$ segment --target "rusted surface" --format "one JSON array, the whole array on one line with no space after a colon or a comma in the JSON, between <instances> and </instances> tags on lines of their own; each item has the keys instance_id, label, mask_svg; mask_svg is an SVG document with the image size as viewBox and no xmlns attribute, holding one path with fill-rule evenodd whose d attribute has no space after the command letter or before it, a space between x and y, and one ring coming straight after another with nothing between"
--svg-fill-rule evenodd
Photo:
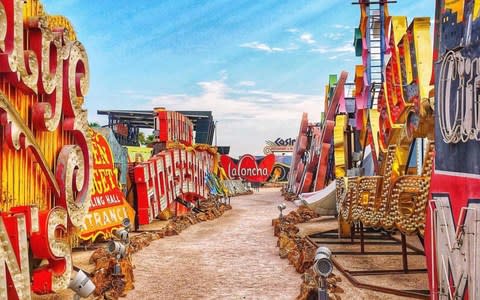
<instances>
[{"instance_id":1,"label":"rusted surface","mask_svg":"<svg viewBox=\"0 0 480 300\"><path fill-rule=\"evenodd\" d=\"M294 267L297 272L302 274L302 281L299 294L296 299L301 300L311 299L313 296L316 300L317 291L320 281L317 275L313 272L312 267L314 260L317 246L299 234L300 230L296 224L304 224L319 217L315 212L306 206L302 206L297 209L292 211L282 218L271 220L274 227L274 233L278 238L279 254L281 258L287 258ZM341 281L340 278L332 274L327 280L328 293L330 299L341 299L336 293L343 292L337 285L337 281Z\"/></svg>"},{"instance_id":2,"label":"rusted surface","mask_svg":"<svg viewBox=\"0 0 480 300\"><path fill-rule=\"evenodd\" d=\"M279 215L276 207L282 199L277 189L261 189L259 193L247 196L231 198L233 209L225 213L221 218L196 225L187 229L180 235L157 241L153 241L150 246L133 256L135 280L135 290L129 292L126 299L293 299L297 296L301 279L294 269L279 258L276 246L276 239L272 234L271 219ZM287 203L288 208L293 206Z\"/></svg>"},{"instance_id":3,"label":"rusted surface","mask_svg":"<svg viewBox=\"0 0 480 300\"><path fill-rule=\"evenodd\" d=\"M364 287L371 285L383 286L395 289L406 290L423 290L428 288L427 276L425 272L415 271L425 269L425 257L418 255L413 255L408 257L409 274L404 274L400 272L392 272L392 274L386 274L378 275L365 273L364 271L372 271L372 274L379 270L402 270L401 249L400 243L392 243L392 239L383 239L381 234L366 234L365 253L384 251L400 253L395 255L336 255L336 253L343 252L360 253L359 233L356 235L355 243L349 243L350 238L343 238L340 244L338 237L334 235L330 237L316 238L315 235L321 232L325 233L330 231L338 226L337 220L324 218L322 219L312 220L307 223L298 224L302 236L311 235L314 242L328 247L332 250L334 259L355 276L358 285L352 284L336 267L333 272L343 281L336 284L342 289L343 293L337 294L343 299L411 299L411 297L405 297L385 293L375 290L370 290ZM406 236L408 248L421 248L421 245L416 237L412 236ZM400 236L393 235L393 240L400 240ZM332 242L337 240L337 244Z\"/></svg>"}]
</instances>

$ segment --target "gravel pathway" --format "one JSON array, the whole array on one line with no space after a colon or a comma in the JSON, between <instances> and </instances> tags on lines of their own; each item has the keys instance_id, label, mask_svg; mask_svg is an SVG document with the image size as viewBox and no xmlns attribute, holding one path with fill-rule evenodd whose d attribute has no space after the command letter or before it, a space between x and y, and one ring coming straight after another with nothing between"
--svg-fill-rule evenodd
<instances>
[{"instance_id":1,"label":"gravel pathway","mask_svg":"<svg viewBox=\"0 0 480 300\"><path fill-rule=\"evenodd\" d=\"M288 262L279 258L271 220L279 214L276 206L283 200L278 189L263 189L251 195L232 198L233 210L227 212L218 219L194 225L176 236L158 240L134 255L133 259L135 266L135 289L129 292L126 299L290 299L294 299L298 293L301 281L300 276Z\"/></svg>"}]
</instances>

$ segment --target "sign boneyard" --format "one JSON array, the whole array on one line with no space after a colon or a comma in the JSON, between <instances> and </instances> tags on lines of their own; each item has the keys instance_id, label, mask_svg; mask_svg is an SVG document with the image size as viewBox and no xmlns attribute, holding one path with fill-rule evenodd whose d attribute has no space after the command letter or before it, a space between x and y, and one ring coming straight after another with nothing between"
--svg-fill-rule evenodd
<instances>
[{"instance_id":1,"label":"sign boneyard","mask_svg":"<svg viewBox=\"0 0 480 300\"><path fill-rule=\"evenodd\" d=\"M89 86L89 69L86 51L76 35L69 21L62 16L49 16L38 1L6 0L0 2L0 78L0 122L1 126L0 179L1 184L0 205L0 242L4 245L0 249L0 299L30 299L32 292L42 294L60 291L67 288L72 273L71 242L76 238L75 232L82 227L90 206L90 192L92 188L92 165L91 138L88 134L87 114L83 107L83 102ZM48 261L47 265L37 266L32 259Z\"/></svg>"},{"instance_id":2,"label":"sign boneyard","mask_svg":"<svg viewBox=\"0 0 480 300\"><path fill-rule=\"evenodd\" d=\"M334 111L336 116L327 115L320 126L309 122L306 113L302 118L299 134L295 146L288 188L289 192L296 195L319 190L323 184L335 184L338 214L341 225L361 222L364 226L419 236L425 248L431 299L476 299L480 297L478 275L480 264L478 257L479 239L480 160L479 149L480 108L479 104L480 0L437 0L433 50L431 46L431 23L429 18L414 18L409 25L406 17L389 15L386 2L360 1L361 17L355 36L356 55L362 57L362 64L355 67L352 96L345 93L338 100L336 92L344 83L336 79L327 86L325 107L327 112ZM322 166L326 176L313 176ZM319 141L325 140L325 133L330 140L324 148ZM350 226L340 226L340 233Z\"/></svg>"}]
</instances>

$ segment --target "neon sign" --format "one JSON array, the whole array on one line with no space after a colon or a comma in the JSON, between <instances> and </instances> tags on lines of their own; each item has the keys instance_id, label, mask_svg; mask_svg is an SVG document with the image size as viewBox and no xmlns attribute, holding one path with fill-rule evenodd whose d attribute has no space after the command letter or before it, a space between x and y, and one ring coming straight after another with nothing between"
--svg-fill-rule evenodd
<instances>
[{"instance_id":1,"label":"neon sign","mask_svg":"<svg viewBox=\"0 0 480 300\"><path fill-rule=\"evenodd\" d=\"M248 181L255 182L266 182L272 172L275 161L275 155L270 154L262 158L257 160L254 156L248 154L242 156L239 160L235 160L230 157L226 155L221 155L221 163L222 167L226 170L227 174L230 178L241 178Z\"/></svg>"},{"instance_id":2,"label":"neon sign","mask_svg":"<svg viewBox=\"0 0 480 300\"><path fill-rule=\"evenodd\" d=\"M92 186L92 159L90 138L87 133L88 124L86 111L82 107L89 83L88 59L83 45L77 40L70 22L63 17L47 15L38 1L8 0L0 2L0 84L0 123L2 127L0 161L0 178L2 193L0 197L0 238L3 245L0 256L0 299L29 299L32 292L42 294L60 291L68 287L72 268L70 240L74 237L77 228L83 225L90 206L90 193ZM30 271L29 248L35 259L44 259L48 263L40 267L34 265Z\"/></svg>"}]
</instances>

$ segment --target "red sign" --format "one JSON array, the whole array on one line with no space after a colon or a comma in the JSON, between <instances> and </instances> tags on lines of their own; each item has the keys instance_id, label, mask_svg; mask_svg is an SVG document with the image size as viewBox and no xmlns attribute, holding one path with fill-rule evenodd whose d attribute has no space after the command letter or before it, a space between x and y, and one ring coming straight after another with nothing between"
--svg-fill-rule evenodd
<instances>
[{"instance_id":1,"label":"red sign","mask_svg":"<svg viewBox=\"0 0 480 300\"><path fill-rule=\"evenodd\" d=\"M0 67L0 125L1 129L0 162L0 178L3 201L0 201L0 266L0 299L30 299L32 293L43 294L60 291L67 288L72 274L71 243L77 228L82 226L90 205L90 194L92 187L92 155L90 149L90 137L86 131L88 127L87 113L83 107L84 98L88 91L89 79L88 60L84 46L79 42L69 21L61 16L50 16L44 12L40 1L2 0L0 4ZM44 262L39 266L35 263L31 263L33 259Z\"/></svg>"},{"instance_id":2,"label":"red sign","mask_svg":"<svg viewBox=\"0 0 480 300\"><path fill-rule=\"evenodd\" d=\"M179 206L175 200L178 196L183 200L188 201L192 201L200 199L205 199L208 195L205 179L207 172L212 172L214 154L198 148L194 151L193 149L171 149L165 150L157 154L145 162L140 163L133 166L134 183L136 187L138 222L141 225L148 224L159 215L159 213L168 207L172 210L179 214L186 212L187 208Z\"/></svg>"},{"instance_id":3,"label":"red sign","mask_svg":"<svg viewBox=\"0 0 480 300\"><path fill-rule=\"evenodd\" d=\"M477 274L480 269L480 260L478 256L480 241L478 234L480 217L480 157L478 153L480 146L478 135L480 131L478 108L478 87L474 82L479 82L478 59L480 52L478 41L480 21L478 17L478 1L454 1L438 0L437 5L437 16L435 32L435 66L434 70L435 88L435 166L431 182L431 190L432 199L428 205L425 234L425 244L429 277L430 292L433 298L478 299L480 286Z\"/></svg>"},{"instance_id":4,"label":"red sign","mask_svg":"<svg viewBox=\"0 0 480 300\"><path fill-rule=\"evenodd\" d=\"M193 124L189 118L182 114L174 111L167 111L164 109L158 109L154 112L156 113L155 120L155 131L156 139L160 142L166 143L167 142L179 142L185 145L190 146L193 140Z\"/></svg>"},{"instance_id":5,"label":"red sign","mask_svg":"<svg viewBox=\"0 0 480 300\"><path fill-rule=\"evenodd\" d=\"M253 182L266 182L270 175L272 171L273 167L275 163L275 154L270 154L258 160L253 156L248 154L242 156L239 160L233 159L226 155L221 155L221 165L225 170L230 178L241 178L248 181Z\"/></svg>"},{"instance_id":6,"label":"red sign","mask_svg":"<svg viewBox=\"0 0 480 300\"><path fill-rule=\"evenodd\" d=\"M113 129L114 132L122 136L127 137L128 135L128 127L124 124L118 123L120 124L114 124Z\"/></svg>"}]
</instances>

